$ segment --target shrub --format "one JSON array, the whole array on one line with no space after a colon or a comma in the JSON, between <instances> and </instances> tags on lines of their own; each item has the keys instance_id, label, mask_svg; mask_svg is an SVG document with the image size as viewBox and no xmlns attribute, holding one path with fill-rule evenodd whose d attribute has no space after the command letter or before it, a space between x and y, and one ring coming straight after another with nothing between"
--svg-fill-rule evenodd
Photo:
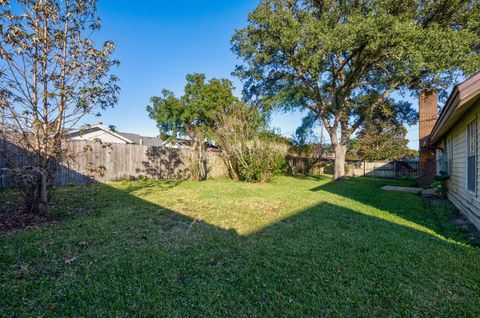
<instances>
[{"instance_id":1,"label":"shrub","mask_svg":"<svg viewBox=\"0 0 480 318\"><path fill-rule=\"evenodd\" d=\"M288 150L288 146L283 144L273 143L257 139L242 143L238 143L234 150L238 163L238 167L240 178L248 182L267 182L276 174L282 173L286 165L286 155Z\"/></svg>"},{"instance_id":2,"label":"shrub","mask_svg":"<svg viewBox=\"0 0 480 318\"><path fill-rule=\"evenodd\" d=\"M446 182L450 179L449 174L443 171L440 171L440 174L435 177L432 183L432 187L434 190L435 194L440 196L442 197L446 197L447 193L447 186Z\"/></svg>"},{"instance_id":3,"label":"shrub","mask_svg":"<svg viewBox=\"0 0 480 318\"><path fill-rule=\"evenodd\" d=\"M220 150L220 155L226 166L230 177L234 180L243 180L249 182L268 182L273 175L281 174L288 171L288 166L286 157L289 146L286 142L285 138L272 131L266 129L266 122L264 116L255 105L250 105L240 102L233 107L218 113L215 118L215 127L211 132L211 136Z\"/></svg>"}]
</instances>

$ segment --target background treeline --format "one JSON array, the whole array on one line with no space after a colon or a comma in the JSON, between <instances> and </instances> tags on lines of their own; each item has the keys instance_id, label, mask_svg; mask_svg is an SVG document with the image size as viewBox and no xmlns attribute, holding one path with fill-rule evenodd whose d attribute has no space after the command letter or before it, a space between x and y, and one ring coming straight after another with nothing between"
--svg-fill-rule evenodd
<instances>
[{"instance_id":1,"label":"background treeline","mask_svg":"<svg viewBox=\"0 0 480 318\"><path fill-rule=\"evenodd\" d=\"M163 90L161 95L152 97L147 109L150 117L155 120L162 136L174 140L180 138L188 138L193 148L189 160L192 180L205 180L208 176L206 153L208 147L213 145L217 149L228 170L228 174L231 179L252 182L267 182L274 174L287 172L286 155L326 157L333 156L334 148L331 144L324 141L323 136L317 137L314 121L304 120L303 124L292 138L288 138L269 128L269 120L270 112L259 104L244 101L234 96L232 82L226 79L207 79L205 74L187 74L183 95L178 97L170 90ZM360 128L356 138L352 139L348 144L347 159L380 160L399 159L416 156L408 147L408 141L405 137L407 130L403 127L402 122L415 122L416 117L409 112L402 112L402 108L397 108L387 105Z\"/></svg>"}]
</instances>

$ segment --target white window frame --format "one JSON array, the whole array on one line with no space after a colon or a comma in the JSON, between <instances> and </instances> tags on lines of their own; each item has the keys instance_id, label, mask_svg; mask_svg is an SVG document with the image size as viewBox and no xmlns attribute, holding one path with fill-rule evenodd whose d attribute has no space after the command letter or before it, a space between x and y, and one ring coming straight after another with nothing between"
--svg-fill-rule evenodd
<instances>
[{"instance_id":1,"label":"white window frame","mask_svg":"<svg viewBox=\"0 0 480 318\"><path fill-rule=\"evenodd\" d=\"M466 154L465 161L465 187L467 192L476 197L478 190L478 148L478 133L477 120L476 115L473 119L467 122L465 139L466 145L465 156ZM474 126L474 133L473 137L475 138L475 144L474 142L475 151L474 155L475 159L475 188L472 192L468 187L469 180L468 167L469 152L471 144L469 144L469 127L472 123Z\"/></svg>"}]
</instances>

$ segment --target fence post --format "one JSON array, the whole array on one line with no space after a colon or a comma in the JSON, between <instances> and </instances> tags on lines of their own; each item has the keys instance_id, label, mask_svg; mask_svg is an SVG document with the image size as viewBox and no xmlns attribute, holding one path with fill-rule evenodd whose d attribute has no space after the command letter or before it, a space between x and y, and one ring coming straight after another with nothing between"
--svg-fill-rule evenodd
<instances>
[{"instance_id":1,"label":"fence post","mask_svg":"<svg viewBox=\"0 0 480 318\"><path fill-rule=\"evenodd\" d=\"M397 179L397 162L395 159L394 164L394 179Z\"/></svg>"}]
</instances>

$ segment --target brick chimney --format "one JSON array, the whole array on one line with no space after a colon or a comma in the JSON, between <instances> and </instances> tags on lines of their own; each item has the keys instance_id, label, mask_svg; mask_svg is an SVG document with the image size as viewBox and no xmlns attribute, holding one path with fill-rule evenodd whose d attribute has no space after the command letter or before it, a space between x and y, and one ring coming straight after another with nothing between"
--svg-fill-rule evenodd
<instances>
[{"instance_id":1,"label":"brick chimney","mask_svg":"<svg viewBox=\"0 0 480 318\"><path fill-rule=\"evenodd\" d=\"M437 108L438 102L438 94L437 90L421 90L419 98L419 155L420 159L419 166L419 172L420 176L419 183L420 187L426 187L430 186L436 174L436 148L427 145L428 139L438 118L438 112Z\"/></svg>"}]
</instances>

